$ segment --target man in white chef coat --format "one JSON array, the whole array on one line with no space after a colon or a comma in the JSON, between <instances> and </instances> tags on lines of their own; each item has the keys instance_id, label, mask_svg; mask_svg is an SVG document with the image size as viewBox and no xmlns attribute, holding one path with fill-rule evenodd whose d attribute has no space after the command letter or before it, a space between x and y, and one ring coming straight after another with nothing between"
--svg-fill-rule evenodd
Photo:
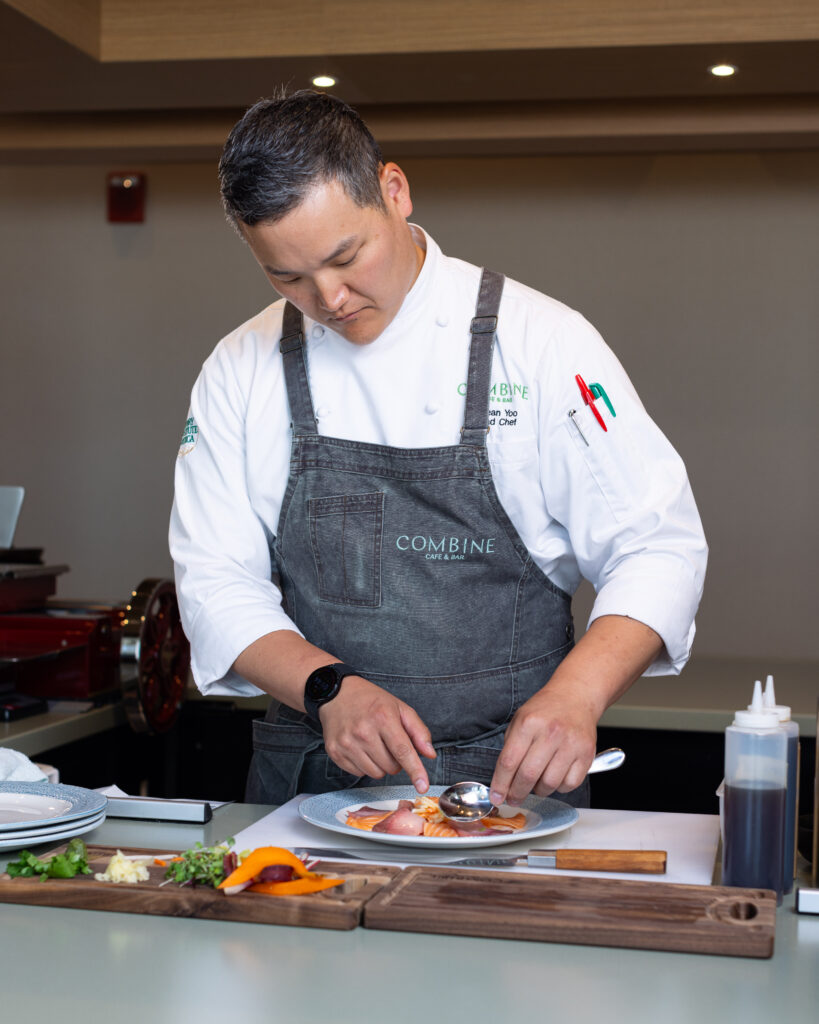
<instances>
[{"instance_id":1,"label":"man in white chef coat","mask_svg":"<svg viewBox=\"0 0 819 1024\"><path fill-rule=\"evenodd\" d=\"M398 165L384 161L378 146L354 110L327 94L301 92L257 103L232 130L219 165L224 209L274 288L282 297L220 342L197 379L178 460L170 537L183 620L191 644L194 677L203 693L272 695L271 713L254 725L254 756L246 791L249 799L279 803L295 794L371 784L389 775L424 792L430 784L477 778L490 784L493 802L520 803L530 792L584 804L599 717L642 673L679 673L689 655L708 551L683 464L642 406L622 368L597 333L577 312L519 283L444 255L429 234L407 221L412 209L408 180ZM575 645L569 602L583 575L597 591L589 628Z\"/></svg>"}]
</instances>

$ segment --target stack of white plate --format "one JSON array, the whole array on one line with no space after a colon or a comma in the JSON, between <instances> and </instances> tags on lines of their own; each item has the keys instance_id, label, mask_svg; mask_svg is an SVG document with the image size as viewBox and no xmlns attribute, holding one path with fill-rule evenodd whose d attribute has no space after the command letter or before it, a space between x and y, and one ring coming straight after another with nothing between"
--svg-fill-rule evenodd
<instances>
[{"instance_id":1,"label":"stack of white plate","mask_svg":"<svg viewBox=\"0 0 819 1024\"><path fill-rule=\"evenodd\" d=\"M13 850L45 843L62 841L92 830L104 821L108 797L94 791L74 786L44 782L0 782L0 849Z\"/></svg>"}]
</instances>

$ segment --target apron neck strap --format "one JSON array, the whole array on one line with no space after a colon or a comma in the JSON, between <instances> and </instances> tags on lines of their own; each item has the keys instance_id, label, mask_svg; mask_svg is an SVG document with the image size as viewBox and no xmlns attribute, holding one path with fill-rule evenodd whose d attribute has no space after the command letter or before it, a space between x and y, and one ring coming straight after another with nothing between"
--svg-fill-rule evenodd
<instances>
[{"instance_id":1,"label":"apron neck strap","mask_svg":"<svg viewBox=\"0 0 819 1024\"><path fill-rule=\"evenodd\" d=\"M466 395L464 423L462 430L462 444L483 447L486 443L486 438L489 428L489 401L491 381L492 356L500 302L505 279L503 275L485 268L482 273L475 314L470 326L471 338Z\"/></svg>"},{"instance_id":2,"label":"apron neck strap","mask_svg":"<svg viewBox=\"0 0 819 1024\"><path fill-rule=\"evenodd\" d=\"M499 307L505 279L501 273L483 269L475 313L470 325L471 339L466 392L465 412L461 444L484 447L488 430L492 359ZM309 387L304 342L302 313L287 301L284 311L280 350L282 354L286 388L295 435L317 434L318 430Z\"/></svg>"},{"instance_id":3,"label":"apron neck strap","mask_svg":"<svg viewBox=\"0 0 819 1024\"><path fill-rule=\"evenodd\" d=\"M292 420L293 431L295 435L317 434L318 432L308 380L303 331L303 320L301 312L288 301L284 310L280 351L282 355L286 387Z\"/></svg>"}]
</instances>

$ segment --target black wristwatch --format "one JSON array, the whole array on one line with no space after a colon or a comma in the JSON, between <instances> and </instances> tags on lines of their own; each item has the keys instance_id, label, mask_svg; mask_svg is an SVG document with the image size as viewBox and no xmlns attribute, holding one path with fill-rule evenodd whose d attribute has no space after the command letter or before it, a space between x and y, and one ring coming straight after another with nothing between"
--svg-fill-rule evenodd
<instances>
[{"instance_id":1,"label":"black wristwatch","mask_svg":"<svg viewBox=\"0 0 819 1024\"><path fill-rule=\"evenodd\" d=\"M335 663L315 669L309 676L306 682L304 692L304 702L306 714L316 723L320 725L319 708L336 697L340 690L342 681L346 676L357 675L357 670L343 663Z\"/></svg>"}]
</instances>

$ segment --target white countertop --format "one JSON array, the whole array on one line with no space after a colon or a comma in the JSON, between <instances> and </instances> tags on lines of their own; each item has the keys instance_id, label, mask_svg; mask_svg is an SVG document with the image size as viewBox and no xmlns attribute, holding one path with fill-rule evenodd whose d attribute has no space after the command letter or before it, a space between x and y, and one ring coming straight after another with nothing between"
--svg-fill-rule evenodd
<instances>
[{"instance_id":1,"label":"white countertop","mask_svg":"<svg viewBox=\"0 0 819 1024\"><path fill-rule=\"evenodd\" d=\"M773 1021L809 1021L816 1018L819 917L796 916L791 895L778 910L775 955L768 960L357 929L349 932L14 905L0 906L3 1018L28 1024L51 1024L62 1019L113 1020L120 1024L220 1024L235 1020L299 1024L416 1024L419 1019L533 1024L544 1021L650 1024L769 1024ZM200 840L207 846L228 835L236 835L271 810L263 806L231 805L219 809L208 826L168 826L147 822L108 821L85 837L90 842L168 850Z\"/></svg>"}]
</instances>

